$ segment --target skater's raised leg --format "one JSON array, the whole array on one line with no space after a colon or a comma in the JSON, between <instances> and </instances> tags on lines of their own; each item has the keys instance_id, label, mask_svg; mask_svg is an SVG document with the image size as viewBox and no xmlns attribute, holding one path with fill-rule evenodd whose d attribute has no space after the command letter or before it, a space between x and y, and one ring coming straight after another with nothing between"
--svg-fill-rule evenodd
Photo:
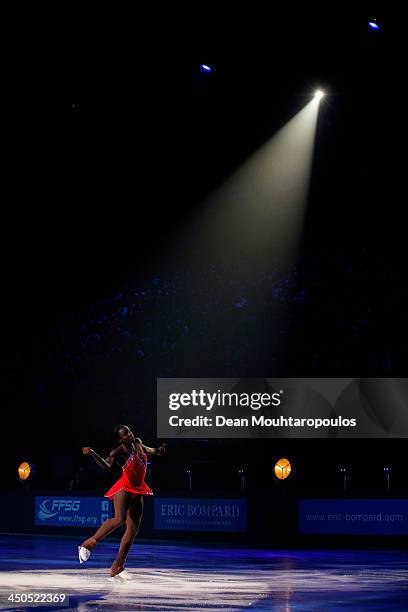
<instances>
[{"instance_id":1,"label":"skater's raised leg","mask_svg":"<svg viewBox=\"0 0 408 612\"><path fill-rule=\"evenodd\" d=\"M131 500L131 493L121 490L116 493L113 498L114 508L114 517L106 520L99 528L94 535L87 539L82 543L81 547L91 551L96 545L99 542L126 522L127 515Z\"/></svg>"}]
</instances>

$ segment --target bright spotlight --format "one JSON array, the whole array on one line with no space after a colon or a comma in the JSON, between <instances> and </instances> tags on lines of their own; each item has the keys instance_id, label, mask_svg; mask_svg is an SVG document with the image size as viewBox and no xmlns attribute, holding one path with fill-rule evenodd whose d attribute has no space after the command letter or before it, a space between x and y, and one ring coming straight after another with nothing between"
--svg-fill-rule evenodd
<instances>
[{"instance_id":1,"label":"bright spotlight","mask_svg":"<svg viewBox=\"0 0 408 612\"><path fill-rule=\"evenodd\" d=\"M315 96L314 96L317 101L319 101L323 98L324 94L325 93L321 90L318 90L315 92Z\"/></svg>"},{"instance_id":2,"label":"bright spotlight","mask_svg":"<svg viewBox=\"0 0 408 612\"><path fill-rule=\"evenodd\" d=\"M200 70L203 72L209 73L212 72L212 68L209 65L203 64L201 65L200 66Z\"/></svg>"},{"instance_id":3,"label":"bright spotlight","mask_svg":"<svg viewBox=\"0 0 408 612\"><path fill-rule=\"evenodd\" d=\"M301 238L306 211L313 163L313 157L316 129L320 104L313 98L314 88L309 93L307 103L274 135L238 167L208 199L202 207L193 224L193 230L181 245L179 253L190 253L194 260L197 243L203 241L206 246L205 257L195 259L197 267L208 265L204 261L217 261L230 270L234 277L242 283L245 278L253 278L254 274L259 275L263 269L270 269L270 261L280 261L280 265L289 266L296 255ZM235 305L237 309L246 305L243 296ZM211 75L203 75L205 81ZM263 336L258 339L263 343Z\"/></svg>"},{"instance_id":4,"label":"bright spotlight","mask_svg":"<svg viewBox=\"0 0 408 612\"><path fill-rule=\"evenodd\" d=\"M378 24L373 20L372 20L368 22L369 27L372 29L379 30L380 28Z\"/></svg>"}]
</instances>

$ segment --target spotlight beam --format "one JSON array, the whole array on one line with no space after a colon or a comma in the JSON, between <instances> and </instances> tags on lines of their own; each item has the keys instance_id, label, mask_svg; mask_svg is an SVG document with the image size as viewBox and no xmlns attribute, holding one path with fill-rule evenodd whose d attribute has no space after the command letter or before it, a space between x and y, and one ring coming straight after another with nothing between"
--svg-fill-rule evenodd
<instances>
[{"instance_id":1,"label":"spotlight beam","mask_svg":"<svg viewBox=\"0 0 408 612\"><path fill-rule=\"evenodd\" d=\"M209 260L214 259L233 265L242 275L246 270L248 274L278 260L285 266L291 261L297 250L299 238L302 231L311 175L318 110L317 98L313 99L303 108L234 172L204 205L197 221L198 235L194 234L194 243L207 244Z\"/></svg>"}]
</instances>

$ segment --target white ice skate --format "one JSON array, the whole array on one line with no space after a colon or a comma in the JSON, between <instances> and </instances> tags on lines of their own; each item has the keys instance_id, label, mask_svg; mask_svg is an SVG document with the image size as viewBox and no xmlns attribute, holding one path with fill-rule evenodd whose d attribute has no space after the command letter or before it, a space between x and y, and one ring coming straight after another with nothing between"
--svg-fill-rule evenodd
<instances>
[{"instance_id":1,"label":"white ice skate","mask_svg":"<svg viewBox=\"0 0 408 612\"><path fill-rule=\"evenodd\" d=\"M117 583L121 582L125 582L134 579L134 576L129 572L125 569L113 577L108 578L108 581L113 582L117 582Z\"/></svg>"},{"instance_id":2,"label":"white ice skate","mask_svg":"<svg viewBox=\"0 0 408 612\"><path fill-rule=\"evenodd\" d=\"M78 546L78 550L79 562L82 563L86 562L89 558L91 555L91 550L88 549L82 546Z\"/></svg>"}]
</instances>

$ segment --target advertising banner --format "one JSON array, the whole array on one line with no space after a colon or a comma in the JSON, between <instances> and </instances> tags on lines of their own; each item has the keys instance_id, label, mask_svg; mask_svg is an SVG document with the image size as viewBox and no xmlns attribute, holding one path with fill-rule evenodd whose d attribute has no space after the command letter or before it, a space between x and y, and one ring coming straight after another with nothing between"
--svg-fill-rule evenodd
<instances>
[{"instance_id":1,"label":"advertising banner","mask_svg":"<svg viewBox=\"0 0 408 612\"><path fill-rule=\"evenodd\" d=\"M112 516L112 505L108 499L99 497L51 496L35 496L35 525L58 526L78 527L89 526L98 526L104 521Z\"/></svg>"},{"instance_id":2,"label":"advertising banner","mask_svg":"<svg viewBox=\"0 0 408 612\"><path fill-rule=\"evenodd\" d=\"M299 531L303 534L321 534L378 535L408 535L408 499L310 499L299 501Z\"/></svg>"},{"instance_id":3,"label":"advertising banner","mask_svg":"<svg viewBox=\"0 0 408 612\"><path fill-rule=\"evenodd\" d=\"M238 499L160 498L154 498L154 525L155 529L169 530L198 531L241 532L247 531L247 500Z\"/></svg>"}]
</instances>

